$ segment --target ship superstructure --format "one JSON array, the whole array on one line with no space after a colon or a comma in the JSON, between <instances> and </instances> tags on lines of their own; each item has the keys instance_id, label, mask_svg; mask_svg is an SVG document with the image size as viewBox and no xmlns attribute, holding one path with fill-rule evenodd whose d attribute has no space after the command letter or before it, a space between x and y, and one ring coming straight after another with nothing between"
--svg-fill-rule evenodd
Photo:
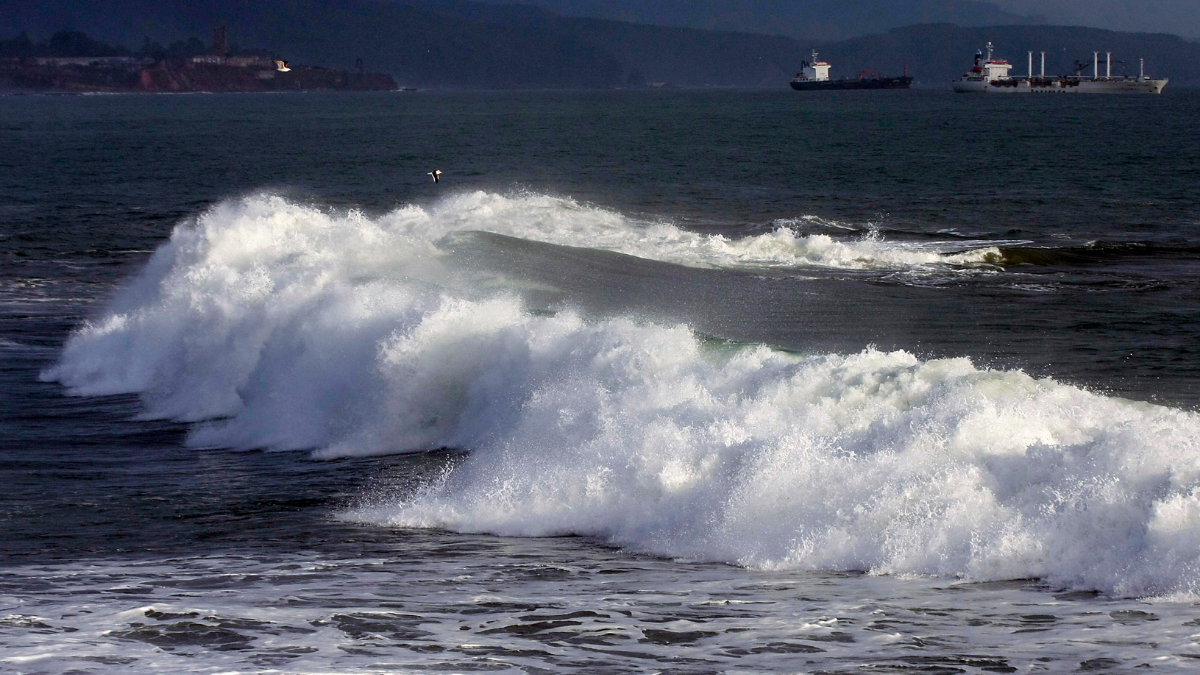
<instances>
[{"instance_id":1,"label":"ship superstructure","mask_svg":"<svg viewBox=\"0 0 1200 675\"><path fill-rule=\"evenodd\" d=\"M1086 75L1087 63L1076 62L1075 75L1047 77L1045 73L1045 52L1041 52L1041 62L1040 75L1034 76L1033 52L1028 52L1028 75L1024 77L1015 77L1008 74L1012 67L1007 61L993 58L993 44L988 42L986 58L982 52L976 52L974 67L953 83L955 91L961 93L1143 93L1160 94L1168 82L1166 78L1157 79L1146 76L1144 70L1144 59L1140 61L1139 74L1136 78L1123 75L1113 76L1111 52L1104 54L1104 72L1101 76L1101 61L1099 52L1094 52L1090 76Z\"/></svg>"},{"instance_id":2,"label":"ship superstructure","mask_svg":"<svg viewBox=\"0 0 1200 675\"><path fill-rule=\"evenodd\" d=\"M798 91L823 90L882 89L908 89L914 79L906 74L898 77L883 77L876 71L861 71L856 78L840 78L832 81L829 75L831 67L829 63L819 60L817 52L813 50L811 60L802 62L802 69L790 83L792 88Z\"/></svg>"},{"instance_id":3,"label":"ship superstructure","mask_svg":"<svg viewBox=\"0 0 1200 675\"><path fill-rule=\"evenodd\" d=\"M812 60L802 62L802 68L793 81L808 84L829 81L830 63L818 60L818 53L814 50L812 53Z\"/></svg>"}]
</instances>

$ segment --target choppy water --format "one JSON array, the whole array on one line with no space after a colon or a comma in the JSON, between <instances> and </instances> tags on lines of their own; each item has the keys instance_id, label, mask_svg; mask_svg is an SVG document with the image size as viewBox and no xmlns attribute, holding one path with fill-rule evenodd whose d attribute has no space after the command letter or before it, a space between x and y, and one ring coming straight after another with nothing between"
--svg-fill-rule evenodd
<instances>
[{"instance_id":1,"label":"choppy water","mask_svg":"<svg viewBox=\"0 0 1200 675\"><path fill-rule=\"evenodd\" d=\"M17 672L214 671L811 672L1016 672L1194 668L1200 641L1200 359L1198 95L1014 102L919 91L805 97L789 91L276 96L25 97L0 99L0 425L0 662ZM424 174L437 166L447 173L436 187Z\"/></svg>"}]
</instances>

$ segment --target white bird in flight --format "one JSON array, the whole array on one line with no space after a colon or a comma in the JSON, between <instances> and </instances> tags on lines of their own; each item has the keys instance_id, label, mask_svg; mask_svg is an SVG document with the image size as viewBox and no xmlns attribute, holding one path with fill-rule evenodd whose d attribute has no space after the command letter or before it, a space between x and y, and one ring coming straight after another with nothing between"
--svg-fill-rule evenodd
<instances>
[{"instance_id":1,"label":"white bird in flight","mask_svg":"<svg viewBox=\"0 0 1200 675\"><path fill-rule=\"evenodd\" d=\"M443 173L440 169L436 169L433 171L428 173L433 179L435 183L440 183L440 177Z\"/></svg>"}]
</instances>

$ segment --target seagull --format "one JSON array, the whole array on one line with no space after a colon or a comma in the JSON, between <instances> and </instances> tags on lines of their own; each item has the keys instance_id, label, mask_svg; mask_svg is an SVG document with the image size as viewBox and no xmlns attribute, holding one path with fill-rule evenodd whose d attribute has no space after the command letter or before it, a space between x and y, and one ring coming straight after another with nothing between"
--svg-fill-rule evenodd
<instances>
[{"instance_id":1,"label":"seagull","mask_svg":"<svg viewBox=\"0 0 1200 675\"><path fill-rule=\"evenodd\" d=\"M289 63L288 61L280 60L275 60L274 62L276 66L277 72L290 72Z\"/></svg>"},{"instance_id":2,"label":"seagull","mask_svg":"<svg viewBox=\"0 0 1200 675\"><path fill-rule=\"evenodd\" d=\"M433 171L428 173L433 179L435 183L440 183L440 177L443 173L440 169L436 169Z\"/></svg>"}]
</instances>

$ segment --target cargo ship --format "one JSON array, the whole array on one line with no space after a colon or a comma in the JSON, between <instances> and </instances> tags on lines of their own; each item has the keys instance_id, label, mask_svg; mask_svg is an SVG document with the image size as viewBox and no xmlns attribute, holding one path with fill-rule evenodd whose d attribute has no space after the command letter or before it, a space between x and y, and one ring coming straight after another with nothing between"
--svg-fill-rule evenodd
<instances>
[{"instance_id":1,"label":"cargo ship","mask_svg":"<svg viewBox=\"0 0 1200 675\"><path fill-rule=\"evenodd\" d=\"M897 89L908 89L914 79L907 75L907 67L901 77L883 77L876 71L861 71L857 78L840 78L832 81L829 76L830 64L819 60L817 52L813 50L811 60L802 62L802 69L790 83L793 89L799 91L828 90Z\"/></svg>"},{"instance_id":2,"label":"cargo ship","mask_svg":"<svg viewBox=\"0 0 1200 675\"><path fill-rule=\"evenodd\" d=\"M976 52L974 67L953 83L954 91L961 93L1137 93L1158 94L1162 92L1169 80L1165 78L1157 79L1146 76L1144 70L1144 59L1140 60L1139 74L1136 78L1123 75L1112 76L1112 52L1106 53L1104 61L1105 71L1101 76L1099 53L1094 51L1090 77L1086 74L1087 64L1077 61L1074 76L1047 77L1045 73L1045 52L1041 52L1040 76L1033 73L1033 52L1028 52L1028 77L1016 77L1008 75L1012 65L1003 59L993 59L993 44L988 42L986 58L982 52Z\"/></svg>"}]
</instances>

